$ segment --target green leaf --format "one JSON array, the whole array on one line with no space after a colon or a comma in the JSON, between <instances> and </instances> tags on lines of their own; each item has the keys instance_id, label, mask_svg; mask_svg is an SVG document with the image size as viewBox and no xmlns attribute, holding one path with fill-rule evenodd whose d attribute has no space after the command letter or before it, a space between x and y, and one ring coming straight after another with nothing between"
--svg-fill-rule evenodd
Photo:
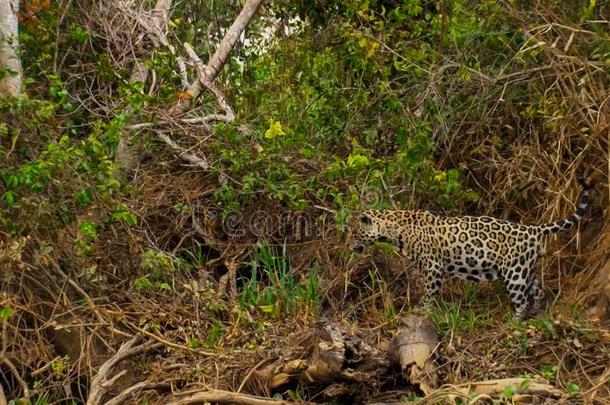
<instances>
[{"instance_id":1,"label":"green leaf","mask_svg":"<svg viewBox=\"0 0 610 405\"><path fill-rule=\"evenodd\" d=\"M502 393L501 396L504 398L508 399L512 398L516 395L517 391L517 388L513 385L509 385L511 386L506 387Z\"/></svg>"},{"instance_id":2,"label":"green leaf","mask_svg":"<svg viewBox=\"0 0 610 405\"><path fill-rule=\"evenodd\" d=\"M165 290L171 291L171 289L170 285L166 282L160 282L156 283L157 288Z\"/></svg>"},{"instance_id":3,"label":"green leaf","mask_svg":"<svg viewBox=\"0 0 610 405\"><path fill-rule=\"evenodd\" d=\"M196 338L195 338L188 340L188 347L192 349L196 349L202 346L203 342Z\"/></svg>"},{"instance_id":4,"label":"green leaf","mask_svg":"<svg viewBox=\"0 0 610 405\"><path fill-rule=\"evenodd\" d=\"M10 206L14 205L16 198L16 193L12 191L6 191L2 196L2 200L4 200L7 205Z\"/></svg>"},{"instance_id":5,"label":"green leaf","mask_svg":"<svg viewBox=\"0 0 610 405\"><path fill-rule=\"evenodd\" d=\"M74 201L81 206L85 206L89 205L92 201L93 197L91 192L86 190L81 189L76 192L74 196Z\"/></svg>"},{"instance_id":6,"label":"green leaf","mask_svg":"<svg viewBox=\"0 0 610 405\"><path fill-rule=\"evenodd\" d=\"M569 394L573 396L578 394L579 393L580 393L580 386L572 382L569 382L566 386L566 388Z\"/></svg>"},{"instance_id":7,"label":"green leaf","mask_svg":"<svg viewBox=\"0 0 610 405\"><path fill-rule=\"evenodd\" d=\"M92 239L96 239L97 237L96 225L94 222L90 221L83 221L79 223L78 227L79 229L87 238Z\"/></svg>"},{"instance_id":8,"label":"green leaf","mask_svg":"<svg viewBox=\"0 0 610 405\"><path fill-rule=\"evenodd\" d=\"M355 153L357 154L352 154L348 156L347 161L347 165L350 167L360 167L365 166L369 163L369 159L365 156L360 154Z\"/></svg>"},{"instance_id":9,"label":"green leaf","mask_svg":"<svg viewBox=\"0 0 610 405\"><path fill-rule=\"evenodd\" d=\"M11 308L7 307L2 307L0 310L0 321L3 321L8 319L12 316L14 315L14 311Z\"/></svg>"},{"instance_id":10,"label":"green leaf","mask_svg":"<svg viewBox=\"0 0 610 405\"><path fill-rule=\"evenodd\" d=\"M135 280L134 279L133 285L136 290L143 290L148 289L152 287L152 283L150 281L147 277L141 277Z\"/></svg>"}]
</instances>

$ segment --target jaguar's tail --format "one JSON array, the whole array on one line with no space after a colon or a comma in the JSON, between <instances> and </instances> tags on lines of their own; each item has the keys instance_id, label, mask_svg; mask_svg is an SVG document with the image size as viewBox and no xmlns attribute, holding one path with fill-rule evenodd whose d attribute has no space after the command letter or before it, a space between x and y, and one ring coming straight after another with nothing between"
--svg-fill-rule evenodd
<instances>
[{"instance_id":1,"label":"jaguar's tail","mask_svg":"<svg viewBox=\"0 0 610 405\"><path fill-rule=\"evenodd\" d=\"M589 191L593 188L590 179L585 176L578 177L578 181L582 188L578 204L576 211L569 217L558 221L542 225L543 230L545 234L556 233L569 229L580 221L585 213L590 201Z\"/></svg>"}]
</instances>

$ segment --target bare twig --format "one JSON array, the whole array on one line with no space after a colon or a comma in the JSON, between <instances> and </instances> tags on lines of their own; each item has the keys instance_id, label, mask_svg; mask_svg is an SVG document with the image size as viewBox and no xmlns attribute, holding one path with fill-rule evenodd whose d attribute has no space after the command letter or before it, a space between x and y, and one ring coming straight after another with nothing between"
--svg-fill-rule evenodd
<instances>
[{"instance_id":1,"label":"bare twig","mask_svg":"<svg viewBox=\"0 0 610 405\"><path fill-rule=\"evenodd\" d=\"M260 361L253 367L252 367L242 381L240 385L237 390L237 393L240 393L255 371L261 366L270 360L269 358L265 358Z\"/></svg>"},{"instance_id":2,"label":"bare twig","mask_svg":"<svg viewBox=\"0 0 610 405\"><path fill-rule=\"evenodd\" d=\"M83 290L80 286L63 271L57 262L51 260L51 264L55 271L61 275L78 293L82 295L100 323L100 324L105 325L109 323L104 317L91 298L88 293ZM120 335L127 336L132 336L127 333L115 328L110 323L110 327L112 331Z\"/></svg>"},{"instance_id":3,"label":"bare twig","mask_svg":"<svg viewBox=\"0 0 610 405\"><path fill-rule=\"evenodd\" d=\"M30 396L29 390L25 381L21 376L16 367L3 353L0 357L0 363L4 363L9 369L12 373L14 377L22 388L23 396L24 399L29 400Z\"/></svg>"},{"instance_id":4,"label":"bare twig","mask_svg":"<svg viewBox=\"0 0 610 405\"><path fill-rule=\"evenodd\" d=\"M216 353L208 352L201 349L195 349L185 346L180 345L169 341L146 330L137 326L136 324L129 323L130 327L131 327L144 335L156 340L160 343L168 347L173 348L179 350L206 356L215 357L221 357L221 355Z\"/></svg>"}]
</instances>

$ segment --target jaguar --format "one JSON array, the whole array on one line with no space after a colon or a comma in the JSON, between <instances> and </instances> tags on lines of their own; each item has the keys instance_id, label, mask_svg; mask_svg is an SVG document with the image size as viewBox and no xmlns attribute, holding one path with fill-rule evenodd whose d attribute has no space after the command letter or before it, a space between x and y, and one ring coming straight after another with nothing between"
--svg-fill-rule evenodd
<instances>
[{"instance_id":1,"label":"jaguar","mask_svg":"<svg viewBox=\"0 0 610 405\"><path fill-rule=\"evenodd\" d=\"M528 309L537 312L544 294L537 276L540 257L545 254L544 243L548 235L568 230L578 223L585 214L590 199L591 181L586 177L579 177L578 182L582 187L576 211L565 219L541 225L526 225L486 216L465 216L449 217L422 210L366 210L355 216L350 227L350 249L360 254L366 246L376 242L392 243L406 259L410 260L423 275L424 291L422 303L430 302L440 289L445 276L477 281L502 280L515 308L515 317L522 320L527 314Z\"/></svg>"}]
</instances>

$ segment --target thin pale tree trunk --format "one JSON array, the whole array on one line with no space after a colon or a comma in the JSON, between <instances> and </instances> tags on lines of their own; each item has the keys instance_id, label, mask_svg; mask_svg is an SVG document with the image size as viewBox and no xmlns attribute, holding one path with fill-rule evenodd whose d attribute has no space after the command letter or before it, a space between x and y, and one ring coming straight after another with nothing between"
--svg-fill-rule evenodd
<instances>
[{"instance_id":1,"label":"thin pale tree trunk","mask_svg":"<svg viewBox=\"0 0 610 405\"><path fill-rule=\"evenodd\" d=\"M19 0L0 0L0 78L0 95L17 96L21 94L22 86L22 73L20 59L18 55L18 22Z\"/></svg>"}]
</instances>

